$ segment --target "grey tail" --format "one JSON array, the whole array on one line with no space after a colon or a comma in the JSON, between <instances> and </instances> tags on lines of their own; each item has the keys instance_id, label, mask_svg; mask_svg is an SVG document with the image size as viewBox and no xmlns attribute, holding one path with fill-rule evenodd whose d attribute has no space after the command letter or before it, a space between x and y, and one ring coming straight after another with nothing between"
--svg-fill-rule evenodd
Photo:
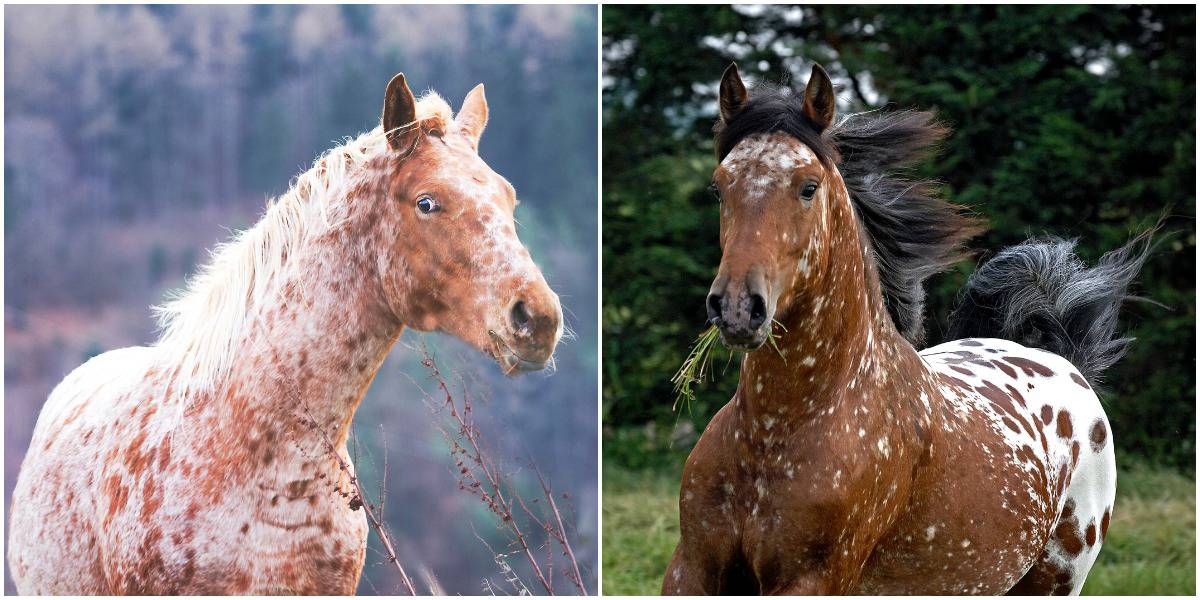
<instances>
[{"instance_id":1,"label":"grey tail","mask_svg":"<svg viewBox=\"0 0 1200 600\"><path fill-rule=\"evenodd\" d=\"M1133 338L1118 335L1116 331L1119 310L1126 300L1141 299L1128 294L1128 289L1155 246L1152 240L1157 226L1137 236L1122 247L1105 254L1095 267L1088 267L1074 252L1077 241L1054 237L1034 238L1003 250L980 267L969 279L950 318L949 339L988 337L1005 339L1048 351L1068 359L1094 387L1107 369L1124 356Z\"/></svg>"}]
</instances>

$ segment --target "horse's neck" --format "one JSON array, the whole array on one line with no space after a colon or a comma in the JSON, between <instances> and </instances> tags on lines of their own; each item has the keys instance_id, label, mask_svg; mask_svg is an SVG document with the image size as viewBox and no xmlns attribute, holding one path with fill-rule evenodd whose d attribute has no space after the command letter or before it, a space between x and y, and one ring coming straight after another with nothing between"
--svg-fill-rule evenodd
<instances>
[{"instance_id":1,"label":"horse's neck","mask_svg":"<svg viewBox=\"0 0 1200 600\"><path fill-rule=\"evenodd\" d=\"M378 278L368 266L373 262L344 247L349 237L330 231L306 242L289 256L287 265L280 271L260 306L252 307L231 370L214 395L214 400L197 408L207 412L228 432L220 434L229 443L243 442L254 452L260 445L265 464L269 457L283 459L296 449L309 458L344 448L352 417L377 370L403 329L384 302ZM285 471L286 464L267 465L274 471Z\"/></svg>"},{"instance_id":2,"label":"horse's neck","mask_svg":"<svg viewBox=\"0 0 1200 600\"><path fill-rule=\"evenodd\" d=\"M837 198L816 235L826 250L814 266L813 275L799 288L791 291L790 309L778 319L783 328L774 328L777 339L745 357L738 392L741 407L754 422L780 423L798 428L817 417L832 415L838 401L849 393L870 398L873 389L882 386L876 376L899 365L921 362L913 349L897 331L885 307L869 241L862 235L848 197Z\"/></svg>"}]
</instances>

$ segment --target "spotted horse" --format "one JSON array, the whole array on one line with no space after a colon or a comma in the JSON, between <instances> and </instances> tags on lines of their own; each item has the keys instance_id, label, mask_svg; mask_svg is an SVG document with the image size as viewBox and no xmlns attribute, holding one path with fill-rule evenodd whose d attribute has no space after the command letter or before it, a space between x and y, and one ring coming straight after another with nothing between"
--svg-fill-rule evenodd
<instances>
[{"instance_id":1,"label":"spotted horse","mask_svg":"<svg viewBox=\"0 0 1200 600\"><path fill-rule=\"evenodd\" d=\"M680 540L663 579L663 594L1077 594L1101 547L1111 519L1116 480L1112 434L1092 384L1121 356L1130 340L1113 336L1117 311L1150 248L1149 232L1088 268L1074 255L1072 241L1038 238L1000 252L969 279L953 318L952 341L923 350L923 280L965 257L964 243L983 229L965 210L938 197L931 182L899 178L897 171L917 161L948 132L928 112L904 111L851 115L835 122L835 96L829 77L818 65L802 93L762 86L750 94L732 65L720 80L714 189L719 195L722 260L707 300L708 314L728 348L745 351L736 394L714 416L685 462L680 491Z\"/></svg>"},{"instance_id":2,"label":"spotted horse","mask_svg":"<svg viewBox=\"0 0 1200 600\"><path fill-rule=\"evenodd\" d=\"M386 88L381 126L323 154L267 211L258 223L221 248L181 295L160 309L165 331L154 346L125 348L101 354L73 371L53 390L40 415L12 497L8 557L12 579L21 594L353 594L363 568L368 525L363 509L346 496L353 472L346 446L351 420L377 370L405 327L444 331L493 356L506 373L541 369L550 359L562 332L561 305L515 233L515 190L476 153L489 114L482 84L470 91L457 115L432 91L417 101L401 73Z\"/></svg>"}]
</instances>

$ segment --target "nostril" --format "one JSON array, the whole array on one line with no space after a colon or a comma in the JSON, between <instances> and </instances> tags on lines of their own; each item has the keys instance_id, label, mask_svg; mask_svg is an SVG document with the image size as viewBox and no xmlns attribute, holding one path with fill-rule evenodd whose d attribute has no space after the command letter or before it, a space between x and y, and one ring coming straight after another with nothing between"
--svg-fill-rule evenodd
<instances>
[{"instance_id":1,"label":"nostril","mask_svg":"<svg viewBox=\"0 0 1200 600\"><path fill-rule=\"evenodd\" d=\"M513 325L515 329L519 330L528 328L532 318L527 306L523 301L519 300L512 306L510 317Z\"/></svg>"},{"instance_id":2,"label":"nostril","mask_svg":"<svg viewBox=\"0 0 1200 600\"><path fill-rule=\"evenodd\" d=\"M750 328L754 330L761 326L766 319L766 309L765 302L761 295L757 294L751 294Z\"/></svg>"},{"instance_id":3,"label":"nostril","mask_svg":"<svg viewBox=\"0 0 1200 600\"><path fill-rule=\"evenodd\" d=\"M708 294L706 305L707 307L707 315L710 323L716 324L720 321L721 313L721 296L717 294Z\"/></svg>"}]
</instances>

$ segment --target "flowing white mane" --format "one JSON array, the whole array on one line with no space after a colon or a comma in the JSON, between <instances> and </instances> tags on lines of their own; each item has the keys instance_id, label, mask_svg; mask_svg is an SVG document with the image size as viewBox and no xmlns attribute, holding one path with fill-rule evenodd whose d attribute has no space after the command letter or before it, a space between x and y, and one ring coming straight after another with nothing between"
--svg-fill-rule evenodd
<instances>
[{"instance_id":1,"label":"flowing white mane","mask_svg":"<svg viewBox=\"0 0 1200 600\"><path fill-rule=\"evenodd\" d=\"M367 174L366 165L389 149L382 127L376 128L329 150L316 159L312 167L297 177L289 190L269 203L264 216L252 227L236 234L232 240L218 245L211 251L211 260L190 277L185 288L170 295L165 303L152 308L162 332L155 345L177 362L182 384L189 391L208 389L226 373L232 364L238 341L251 324L250 317L267 297L288 256L292 255L308 240L332 227L339 219L340 200ZM433 118L447 124L452 120L452 110L441 97L430 90L418 100L416 124Z\"/></svg>"}]
</instances>

